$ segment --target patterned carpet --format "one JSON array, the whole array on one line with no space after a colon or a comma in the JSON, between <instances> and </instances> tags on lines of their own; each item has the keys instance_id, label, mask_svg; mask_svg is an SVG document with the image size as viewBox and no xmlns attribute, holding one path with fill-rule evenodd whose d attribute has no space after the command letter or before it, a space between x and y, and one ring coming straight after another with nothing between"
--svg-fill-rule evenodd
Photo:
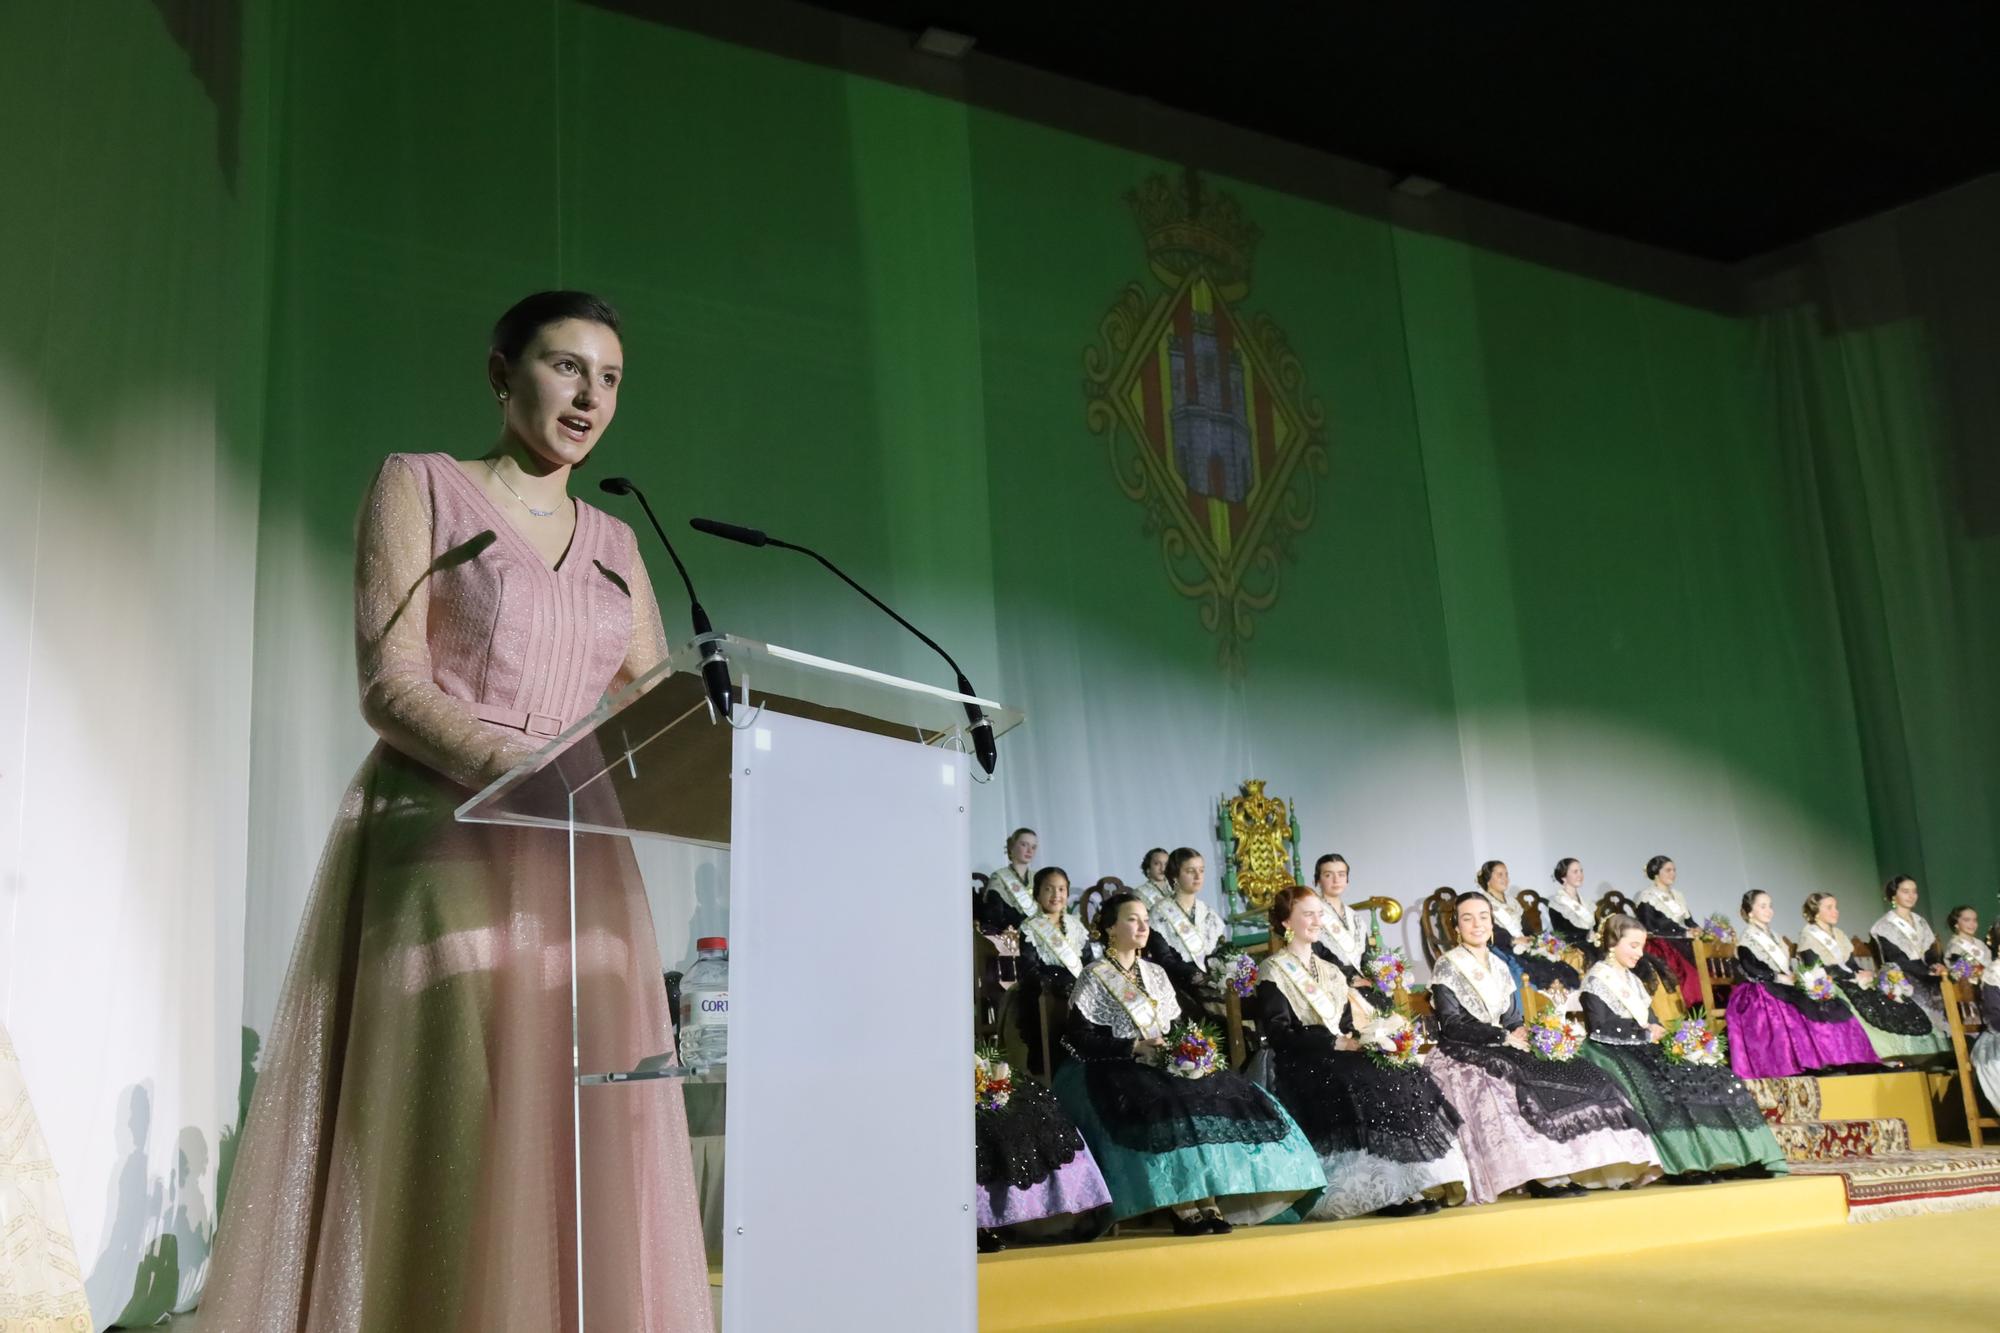
<instances>
[{"instance_id":1,"label":"patterned carpet","mask_svg":"<svg viewBox=\"0 0 2000 1333\"><path fill-rule=\"evenodd\" d=\"M1846 1188L1850 1222L1865 1223L1896 1217L2000 1206L2000 1150L1948 1146L1922 1150L1912 1149L1909 1127L1900 1119L1822 1120L1819 1080L1808 1077L1745 1081L1786 1154L1793 1175L1841 1175Z\"/></svg>"}]
</instances>

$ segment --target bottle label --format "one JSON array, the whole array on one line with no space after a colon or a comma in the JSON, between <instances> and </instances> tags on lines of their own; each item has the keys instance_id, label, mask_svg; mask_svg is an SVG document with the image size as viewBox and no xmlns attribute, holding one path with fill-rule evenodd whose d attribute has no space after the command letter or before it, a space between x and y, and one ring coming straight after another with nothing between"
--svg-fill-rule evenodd
<instances>
[{"instance_id":1,"label":"bottle label","mask_svg":"<svg viewBox=\"0 0 2000 1333\"><path fill-rule=\"evenodd\" d=\"M727 991L704 990L687 994L684 998L683 1027L697 1027L711 1025L727 1025L729 1005L729 995Z\"/></svg>"}]
</instances>

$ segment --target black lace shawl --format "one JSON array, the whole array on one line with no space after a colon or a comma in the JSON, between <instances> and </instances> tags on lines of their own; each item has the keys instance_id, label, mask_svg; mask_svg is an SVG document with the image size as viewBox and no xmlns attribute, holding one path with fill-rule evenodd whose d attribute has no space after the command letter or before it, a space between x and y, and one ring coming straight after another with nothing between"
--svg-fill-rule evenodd
<instances>
[{"instance_id":1,"label":"black lace shawl","mask_svg":"<svg viewBox=\"0 0 2000 1333\"><path fill-rule=\"evenodd\" d=\"M1017 1072L1008 1105L996 1111L975 1111L975 1182L981 1187L997 1191L1026 1188L1051 1176L1083 1150L1083 1139L1050 1090L1039 1082Z\"/></svg>"},{"instance_id":2,"label":"black lace shawl","mask_svg":"<svg viewBox=\"0 0 2000 1333\"><path fill-rule=\"evenodd\" d=\"M1627 1129L1645 1132L1633 1109L1609 1076L1580 1057L1566 1062L1550 1062L1503 1043L1507 1032L1523 1022L1519 993L1513 995L1500 1025L1484 1024L1467 1012L1450 989L1434 985L1430 991L1442 1049L1452 1058L1474 1066L1514 1087L1519 1112L1538 1131L1556 1141L1569 1141L1597 1131Z\"/></svg>"},{"instance_id":3,"label":"black lace shawl","mask_svg":"<svg viewBox=\"0 0 2000 1333\"><path fill-rule=\"evenodd\" d=\"M1449 1153L1456 1141L1460 1119L1435 1083L1419 1069L1398 1070L1381 1067L1361 1051L1337 1051L1334 1036L1323 1024L1301 1022L1277 983L1262 981L1252 1002L1275 1066L1274 1091L1320 1156L1360 1150L1399 1163L1433 1162ZM1352 1011L1343 1009L1342 1029L1353 1036Z\"/></svg>"}]
</instances>

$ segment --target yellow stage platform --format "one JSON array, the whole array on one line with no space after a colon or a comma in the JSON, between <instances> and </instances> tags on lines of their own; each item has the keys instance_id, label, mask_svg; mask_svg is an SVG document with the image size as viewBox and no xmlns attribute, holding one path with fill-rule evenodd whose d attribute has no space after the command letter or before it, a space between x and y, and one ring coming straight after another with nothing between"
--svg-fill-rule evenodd
<instances>
[{"instance_id":1,"label":"yellow stage platform","mask_svg":"<svg viewBox=\"0 0 2000 1333\"><path fill-rule=\"evenodd\" d=\"M981 1333L1012 1333L1130 1317L1136 1312L1192 1309L1234 1300L1312 1299L1344 1290L1488 1271L1519 1264L1526 1255L1547 1263L1597 1258L1681 1243L1695 1236L1710 1242L1846 1225L1844 1186L1837 1177L1730 1182L1698 1187L1658 1186L1565 1200L1516 1199L1409 1219L1380 1219L1244 1229L1223 1237L1131 1236L1084 1245L1016 1249L982 1257L978 1266Z\"/></svg>"},{"instance_id":2,"label":"yellow stage platform","mask_svg":"<svg viewBox=\"0 0 2000 1333\"><path fill-rule=\"evenodd\" d=\"M1886 1074L1845 1075L1819 1078L1820 1118L1827 1120L1901 1119L1907 1123L1913 1150L1938 1147L1933 1110L1932 1076L1922 1072L1906 1071Z\"/></svg>"}]
</instances>

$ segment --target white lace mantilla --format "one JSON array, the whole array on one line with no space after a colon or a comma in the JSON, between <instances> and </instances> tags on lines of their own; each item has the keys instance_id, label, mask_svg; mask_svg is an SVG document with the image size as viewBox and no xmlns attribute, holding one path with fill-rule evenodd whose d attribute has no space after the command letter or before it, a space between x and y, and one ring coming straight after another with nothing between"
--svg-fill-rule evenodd
<instances>
[{"instance_id":1,"label":"white lace mantilla","mask_svg":"<svg viewBox=\"0 0 2000 1333\"><path fill-rule=\"evenodd\" d=\"M1655 1020L1644 985L1632 971L1608 959L1599 962L1589 969L1584 979L1583 989L1603 1002L1615 1012L1645 1028Z\"/></svg>"},{"instance_id":2,"label":"white lace mantilla","mask_svg":"<svg viewBox=\"0 0 2000 1333\"><path fill-rule=\"evenodd\" d=\"M1649 883L1648 888L1641 892L1636 901L1653 908L1678 924L1685 926L1691 925L1693 920L1691 912L1685 900L1678 891L1665 889L1656 883Z\"/></svg>"},{"instance_id":3,"label":"white lace mantilla","mask_svg":"<svg viewBox=\"0 0 2000 1333\"><path fill-rule=\"evenodd\" d=\"M1876 921L1871 928L1870 935L1891 939L1913 960L1921 961L1926 953L1936 942L1936 936L1929 922L1923 918L1913 915L1906 920L1892 909Z\"/></svg>"},{"instance_id":4,"label":"white lace mantilla","mask_svg":"<svg viewBox=\"0 0 2000 1333\"><path fill-rule=\"evenodd\" d=\"M1359 969L1366 952L1368 933L1358 914L1344 905L1328 901L1323 919L1321 939L1344 965Z\"/></svg>"},{"instance_id":5,"label":"white lace mantilla","mask_svg":"<svg viewBox=\"0 0 2000 1333\"><path fill-rule=\"evenodd\" d=\"M1813 922L1805 927L1801 935L1801 949L1809 949L1820 957L1821 961L1836 966L1845 966L1853 956L1852 942L1845 931L1836 926L1830 929Z\"/></svg>"},{"instance_id":6,"label":"white lace mantilla","mask_svg":"<svg viewBox=\"0 0 2000 1333\"><path fill-rule=\"evenodd\" d=\"M1177 899L1169 895L1151 907L1152 927L1180 957L1204 972L1207 961L1225 932L1225 924L1220 916L1198 897L1191 916L1180 909Z\"/></svg>"},{"instance_id":7,"label":"white lace mantilla","mask_svg":"<svg viewBox=\"0 0 2000 1333\"><path fill-rule=\"evenodd\" d=\"M1765 926L1748 922L1739 936L1740 947L1746 948L1774 970L1780 980L1789 978L1793 964L1785 945Z\"/></svg>"},{"instance_id":8,"label":"white lace mantilla","mask_svg":"<svg viewBox=\"0 0 2000 1333\"><path fill-rule=\"evenodd\" d=\"M1123 1003L1099 979L1092 968L1087 968L1072 993L1071 1005L1093 1024L1109 1028L1115 1036L1137 1041L1141 1035L1137 1024ZM1158 1020L1163 1031L1181 1016L1177 998L1166 972L1156 964L1139 958L1138 964L1145 992L1158 1008Z\"/></svg>"},{"instance_id":9,"label":"white lace mantilla","mask_svg":"<svg viewBox=\"0 0 2000 1333\"><path fill-rule=\"evenodd\" d=\"M1561 917L1571 925L1586 931L1595 930L1594 909L1579 898L1574 898L1559 892L1545 900L1553 913Z\"/></svg>"},{"instance_id":10,"label":"white lace mantilla","mask_svg":"<svg viewBox=\"0 0 2000 1333\"><path fill-rule=\"evenodd\" d=\"M1976 960L1982 968L1991 964L1994 960L1993 954L1983 941L1969 936L1955 935L1944 949L1944 956L1947 960L1957 957L1968 957Z\"/></svg>"},{"instance_id":11,"label":"white lace mantilla","mask_svg":"<svg viewBox=\"0 0 2000 1333\"><path fill-rule=\"evenodd\" d=\"M1465 946L1459 946L1440 957L1433 968L1432 984L1449 990L1470 1015L1482 1023L1498 1027L1514 1001L1515 985L1512 974L1504 963L1489 952L1483 964Z\"/></svg>"},{"instance_id":12,"label":"white lace mantilla","mask_svg":"<svg viewBox=\"0 0 2000 1333\"><path fill-rule=\"evenodd\" d=\"M1148 908L1150 912L1162 898L1171 896L1164 881L1158 882L1143 880L1132 886L1131 890Z\"/></svg>"},{"instance_id":13,"label":"white lace mantilla","mask_svg":"<svg viewBox=\"0 0 2000 1333\"><path fill-rule=\"evenodd\" d=\"M1258 980L1275 985L1287 1000L1295 1016L1302 1024L1326 1026L1338 1036L1340 1015L1351 1009L1357 1028L1373 1016L1373 1010L1349 986L1341 970L1310 955L1304 960L1299 960L1287 950L1277 950L1259 961ZM1325 1007L1323 1011L1287 977L1281 959L1292 958L1299 969L1322 989Z\"/></svg>"}]
</instances>

